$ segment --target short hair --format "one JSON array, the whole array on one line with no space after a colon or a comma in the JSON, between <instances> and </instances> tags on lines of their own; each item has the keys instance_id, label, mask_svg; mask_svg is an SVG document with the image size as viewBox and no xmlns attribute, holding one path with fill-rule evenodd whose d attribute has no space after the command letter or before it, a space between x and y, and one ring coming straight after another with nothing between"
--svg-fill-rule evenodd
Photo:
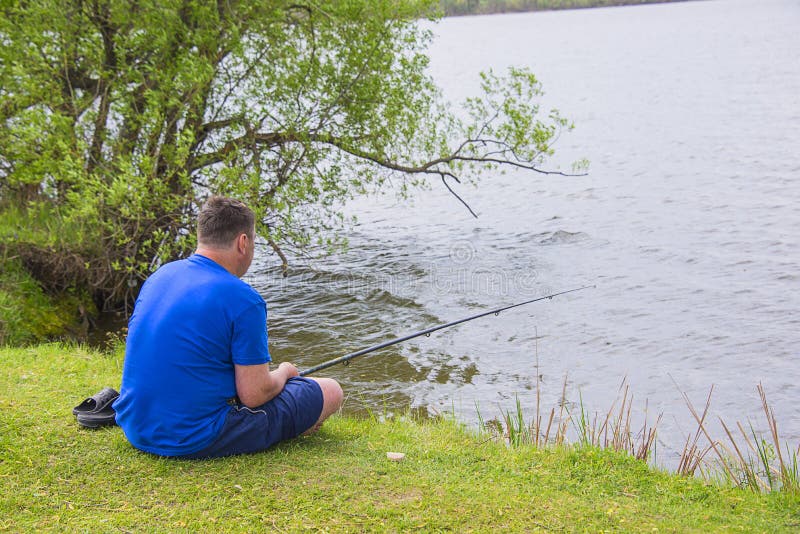
<instances>
[{"instance_id":1,"label":"short hair","mask_svg":"<svg viewBox=\"0 0 800 534\"><path fill-rule=\"evenodd\" d=\"M200 210L198 217L197 231L198 243L216 248L224 248L229 246L237 236L243 233L252 239L255 219L254 212L242 202L238 200L216 195L208 198Z\"/></svg>"}]
</instances>

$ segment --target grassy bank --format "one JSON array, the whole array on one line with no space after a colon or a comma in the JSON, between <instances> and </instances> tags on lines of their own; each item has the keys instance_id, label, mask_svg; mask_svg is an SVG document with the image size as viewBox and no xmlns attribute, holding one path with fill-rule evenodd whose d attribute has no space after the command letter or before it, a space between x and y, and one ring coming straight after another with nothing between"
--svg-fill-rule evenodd
<instances>
[{"instance_id":1,"label":"grassy bank","mask_svg":"<svg viewBox=\"0 0 800 534\"><path fill-rule=\"evenodd\" d=\"M36 268L54 261L76 264L76 269L86 269L82 259L68 251L67 240L78 241L86 239L81 228L65 223L44 209L32 209L23 211L16 207L0 206L0 345L17 345L55 339L81 339L86 337L90 319L97 315L97 310L87 290L78 288L74 277L61 280L53 279L52 273L61 271L41 271L38 278L33 274ZM41 276L44 272L50 273L51 277Z\"/></svg>"},{"instance_id":2,"label":"grassy bank","mask_svg":"<svg viewBox=\"0 0 800 534\"><path fill-rule=\"evenodd\" d=\"M592 448L508 448L446 421L380 421L335 417L315 436L290 442L262 454L211 461L173 461L138 453L128 445L118 427L94 432L79 429L70 411L72 406L104 385L118 385L121 366L121 354L108 355L54 344L31 348L0 348L0 530L165 531L265 531L290 532L306 530L357 531L449 530L462 531L610 530L615 531L794 531L800 527L800 498L784 493L763 494L705 484L700 481L659 472L630 457ZM402 462L387 460L386 451L405 452Z\"/></svg>"},{"instance_id":3,"label":"grassy bank","mask_svg":"<svg viewBox=\"0 0 800 534\"><path fill-rule=\"evenodd\" d=\"M0 256L0 344L17 345L64 337L79 338L87 336L88 318L94 311L94 306L90 299L73 290L67 290L52 294L44 290L38 282L27 272L17 257Z\"/></svg>"}]
</instances>

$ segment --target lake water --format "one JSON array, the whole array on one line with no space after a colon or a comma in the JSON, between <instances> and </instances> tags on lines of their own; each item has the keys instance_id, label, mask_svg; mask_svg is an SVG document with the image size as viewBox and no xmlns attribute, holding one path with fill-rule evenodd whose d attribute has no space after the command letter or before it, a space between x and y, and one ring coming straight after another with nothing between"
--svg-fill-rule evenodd
<instances>
[{"instance_id":1,"label":"lake water","mask_svg":"<svg viewBox=\"0 0 800 534\"><path fill-rule=\"evenodd\" d=\"M320 374L339 378L348 394L348 411L400 412L410 407L428 413L453 410L465 421L494 417L519 401L533 416L537 373L545 412L558 404L564 377L571 406L581 398L590 412L608 410L627 376L638 418L662 413L657 454L661 463L672 464L688 434L696 429L680 391L701 406L713 384L711 415L764 427L756 385L762 383L775 412L782 438L796 445L800 439L800 144L800 5L794 0L727 0L602 9L453 18L434 25L431 72L448 98L456 102L478 91L478 72L491 68L500 73L509 65L529 66L543 83L547 102L575 121L577 130L561 139L550 168L569 169L569 162L586 156L591 162L589 176L568 178L517 172L485 177L478 188L464 187L459 192L480 215L476 220L440 186L419 194L413 203L400 203L391 196L358 200L346 208L359 216L349 252L281 277L266 253L247 279L262 292L270 305L270 339L274 360L292 359L300 369L393 337L535 296L588 284L598 287L485 318L393 347Z\"/></svg>"}]
</instances>

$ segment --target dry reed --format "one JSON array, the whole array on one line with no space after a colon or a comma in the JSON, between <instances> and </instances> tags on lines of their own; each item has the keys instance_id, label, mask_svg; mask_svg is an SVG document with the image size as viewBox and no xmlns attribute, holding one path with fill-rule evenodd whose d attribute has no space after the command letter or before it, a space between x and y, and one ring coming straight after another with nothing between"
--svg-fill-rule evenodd
<instances>
[{"instance_id":1,"label":"dry reed","mask_svg":"<svg viewBox=\"0 0 800 534\"><path fill-rule=\"evenodd\" d=\"M707 428L706 419L713 390L713 385L710 389L702 416L698 415L686 393L681 391L685 401L698 426L694 440L688 439L681 456L678 473L693 476L698 469L708 479L721 477L736 485L748 488L754 491L783 491L795 493L800 489L798 473L798 458L800 451L800 446L794 452L786 442L786 457L782 452L776 419L773 411L767 400L763 386L759 382L757 389L769 431L769 439L759 436L751 423L749 436L741 422L736 422L743 441L738 442L733 433L721 418L718 418L729 444L713 439ZM710 443L706 449L700 450L697 445L698 438L702 433ZM705 459L706 453L713 450L716 456L716 466ZM702 472L702 463L707 467L707 472Z\"/></svg>"},{"instance_id":2,"label":"dry reed","mask_svg":"<svg viewBox=\"0 0 800 534\"><path fill-rule=\"evenodd\" d=\"M728 442L712 438L707 422L714 386L710 388L702 412L697 411L688 396L673 379L697 425L696 430L687 436L676 470L678 474L686 476L699 476L707 480L724 479L735 485L757 491L783 491L797 493L800 489L800 445L793 451L786 442L781 450L776 417L768 402L763 386L759 383L757 387L768 428L768 439L758 435L751 423L749 434L741 423L736 422L742 441L738 441L734 434L720 417L719 420ZM557 415L555 407L551 409L545 425L541 412L542 408L540 383L541 379L537 343L535 355L536 388L535 413L527 424L521 400L517 397L514 411L505 411L500 418L485 422L478 413L480 427L490 433L490 439L503 439L508 446L530 444L538 447L567 445L567 431L571 422L577 435L577 445L611 449L628 454L643 461L650 459L655 449L657 428L662 418L660 413L652 426L648 426L647 402L642 427L636 432L631 431L633 397L625 376L621 382L616 398L606 412L590 415L579 392L579 409L575 414L570 410L566 395L568 378L565 374ZM705 437L707 446L700 445L701 437ZM707 458L713 450L714 460Z\"/></svg>"}]
</instances>

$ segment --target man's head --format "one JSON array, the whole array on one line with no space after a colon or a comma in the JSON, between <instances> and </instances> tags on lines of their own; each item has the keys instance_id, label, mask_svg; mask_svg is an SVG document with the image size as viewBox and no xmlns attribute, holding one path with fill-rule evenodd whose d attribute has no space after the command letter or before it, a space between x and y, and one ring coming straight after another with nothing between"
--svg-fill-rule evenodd
<instances>
[{"instance_id":1,"label":"man's head","mask_svg":"<svg viewBox=\"0 0 800 534\"><path fill-rule=\"evenodd\" d=\"M199 244L209 248L229 248L237 237L244 232L251 240L254 236L254 229L255 217L253 211L240 201L220 196L212 196L203 204L198 217L197 234Z\"/></svg>"},{"instance_id":2,"label":"man's head","mask_svg":"<svg viewBox=\"0 0 800 534\"><path fill-rule=\"evenodd\" d=\"M252 210L240 201L220 196L212 196L205 203L199 212L197 228L198 250L207 255L213 255L212 259L219 261L235 275L242 276L248 269L252 261L254 250L255 215Z\"/></svg>"}]
</instances>

